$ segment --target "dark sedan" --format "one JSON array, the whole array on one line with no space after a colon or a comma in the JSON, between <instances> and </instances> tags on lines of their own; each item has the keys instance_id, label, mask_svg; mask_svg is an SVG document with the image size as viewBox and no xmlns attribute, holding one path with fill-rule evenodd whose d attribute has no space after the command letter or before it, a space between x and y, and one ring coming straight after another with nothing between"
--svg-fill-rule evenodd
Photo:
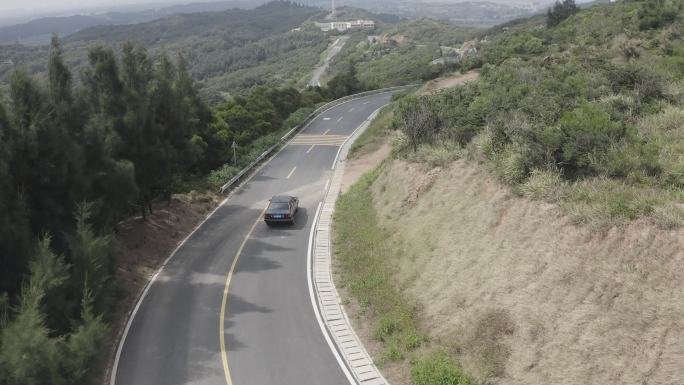
<instances>
[{"instance_id":1,"label":"dark sedan","mask_svg":"<svg viewBox=\"0 0 684 385\"><path fill-rule=\"evenodd\" d=\"M268 226L277 223L288 223L293 224L295 219L295 214L297 213L299 201L297 197L289 196L275 196L270 199L269 205L264 214L264 220Z\"/></svg>"}]
</instances>

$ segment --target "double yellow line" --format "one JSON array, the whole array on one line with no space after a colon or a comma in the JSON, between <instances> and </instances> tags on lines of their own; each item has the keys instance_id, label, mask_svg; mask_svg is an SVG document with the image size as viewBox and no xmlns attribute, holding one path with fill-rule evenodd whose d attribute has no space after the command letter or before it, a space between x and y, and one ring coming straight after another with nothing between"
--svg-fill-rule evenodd
<instances>
[{"instance_id":1,"label":"double yellow line","mask_svg":"<svg viewBox=\"0 0 684 385\"><path fill-rule=\"evenodd\" d=\"M219 327L220 345L223 366L227 385L233 385L228 364L225 337L225 316L227 308L227 302L229 290L229 286L239 258L246 244L266 210L266 208L264 208L247 233L235 255L225 282L223 293L220 315Z\"/></svg>"}]
</instances>

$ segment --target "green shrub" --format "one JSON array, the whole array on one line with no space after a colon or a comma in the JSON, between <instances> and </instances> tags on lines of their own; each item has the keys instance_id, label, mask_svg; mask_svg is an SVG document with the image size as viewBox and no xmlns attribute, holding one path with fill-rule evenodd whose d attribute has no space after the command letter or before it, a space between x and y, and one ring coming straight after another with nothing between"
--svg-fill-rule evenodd
<instances>
[{"instance_id":1,"label":"green shrub","mask_svg":"<svg viewBox=\"0 0 684 385\"><path fill-rule=\"evenodd\" d=\"M239 169L234 166L227 164L222 167L209 173L209 175L205 178L212 189L217 190L220 188L234 176L238 173Z\"/></svg>"},{"instance_id":2,"label":"green shrub","mask_svg":"<svg viewBox=\"0 0 684 385\"><path fill-rule=\"evenodd\" d=\"M380 318L377 323L375 330L373 334L374 339L384 342L387 342L389 339L400 327L398 323L395 319L387 315Z\"/></svg>"},{"instance_id":3,"label":"green shrub","mask_svg":"<svg viewBox=\"0 0 684 385\"><path fill-rule=\"evenodd\" d=\"M436 351L416 360L412 363L411 374L412 380L414 385L468 385L471 383L468 377L462 374L461 370L452 362L447 354L441 351Z\"/></svg>"},{"instance_id":4,"label":"green shrub","mask_svg":"<svg viewBox=\"0 0 684 385\"><path fill-rule=\"evenodd\" d=\"M561 149L561 160L563 165L572 171L581 173L588 171L591 164L591 157L606 151L611 144L619 142L625 136L625 131L619 123L611 121L610 115L594 104L587 103L563 115L560 121L560 129L563 135Z\"/></svg>"},{"instance_id":5,"label":"green shrub","mask_svg":"<svg viewBox=\"0 0 684 385\"><path fill-rule=\"evenodd\" d=\"M517 191L524 196L530 198L530 199L541 200L548 202L557 202L565 197L567 184L562 178L559 172L535 169L531 173L528 179L522 184L517 187Z\"/></svg>"},{"instance_id":6,"label":"green shrub","mask_svg":"<svg viewBox=\"0 0 684 385\"><path fill-rule=\"evenodd\" d=\"M396 341L395 341L391 343L390 343L385 354L386 359L390 361L398 361L404 359L404 354L400 348L397 345Z\"/></svg>"},{"instance_id":7,"label":"green shrub","mask_svg":"<svg viewBox=\"0 0 684 385\"><path fill-rule=\"evenodd\" d=\"M511 185L516 185L523 182L526 178L528 174L528 170L525 161L524 149L519 146L513 145L508 145L505 150L496 154L492 159L492 168L496 175L504 182Z\"/></svg>"},{"instance_id":8,"label":"green shrub","mask_svg":"<svg viewBox=\"0 0 684 385\"><path fill-rule=\"evenodd\" d=\"M427 336L423 334L418 332L415 328L407 328L401 337L403 345L406 351L412 351L416 349L428 341Z\"/></svg>"},{"instance_id":9,"label":"green shrub","mask_svg":"<svg viewBox=\"0 0 684 385\"><path fill-rule=\"evenodd\" d=\"M643 1L638 13L639 27L641 30L656 29L673 22L681 15L684 10L681 1L675 0L649 0L647 1Z\"/></svg>"}]
</instances>

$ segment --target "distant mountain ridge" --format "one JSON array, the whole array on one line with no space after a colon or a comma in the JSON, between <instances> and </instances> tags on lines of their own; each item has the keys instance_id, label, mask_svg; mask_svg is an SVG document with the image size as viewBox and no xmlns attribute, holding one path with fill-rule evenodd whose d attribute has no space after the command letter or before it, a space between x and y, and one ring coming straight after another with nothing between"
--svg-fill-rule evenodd
<instances>
[{"instance_id":1,"label":"distant mountain ridge","mask_svg":"<svg viewBox=\"0 0 684 385\"><path fill-rule=\"evenodd\" d=\"M112 47L117 53L126 41L144 45L153 57L164 53L175 59L182 53L190 74L197 83L203 97L208 100L222 100L224 95L243 92L260 85L279 86L294 86L302 79L307 78L309 73L320 60L320 54L327 48L328 38L310 21L322 19L327 11L287 1L274 1L249 10L236 8L219 12L181 13L148 22L122 25L102 25L83 29L61 39L64 59L78 80L79 72L88 65L88 51L92 46L101 45ZM49 45L0 44L0 86L8 84L9 78L15 69L23 67L31 74L46 76L45 71L48 55Z\"/></svg>"},{"instance_id":2,"label":"distant mountain ridge","mask_svg":"<svg viewBox=\"0 0 684 385\"><path fill-rule=\"evenodd\" d=\"M159 8L152 8L142 11L120 12L110 12L99 14L83 14L61 17L48 17L36 19L25 23L8 26L0 27L0 44L7 43L39 44L48 42L52 34L56 33L62 36L67 36L84 29L99 26L133 24L147 22L177 14L209 12L218 12L236 8L245 9L250 9L267 2L263 0L229 0L227 1L194 3L190 4L176 5Z\"/></svg>"}]
</instances>

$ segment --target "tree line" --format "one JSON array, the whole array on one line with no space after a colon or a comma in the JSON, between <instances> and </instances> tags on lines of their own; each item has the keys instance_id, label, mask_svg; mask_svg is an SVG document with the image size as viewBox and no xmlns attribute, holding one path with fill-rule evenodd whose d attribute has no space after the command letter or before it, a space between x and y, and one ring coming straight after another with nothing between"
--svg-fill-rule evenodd
<instances>
[{"instance_id":1,"label":"tree line","mask_svg":"<svg viewBox=\"0 0 684 385\"><path fill-rule=\"evenodd\" d=\"M246 95L234 97L212 109L200 98L182 56L150 55L144 47L126 43L118 56L111 47L97 46L88 51L88 62L77 83L64 61L59 40L53 37L47 68L47 79L41 80L20 69L12 74L8 95L0 95L0 274L0 384L75 384L92 382L100 354L99 349L106 337L109 312L124 289L115 285L116 247L114 232L119 220L136 213L144 218L151 212L153 200L170 199L172 193L183 189L183 182L199 178L231 161L233 140L244 147L295 124L316 104L357 90L358 82L352 72L332 81L333 89L312 88L301 92L295 89L256 88Z\"/></svg>"}]
</instances>

